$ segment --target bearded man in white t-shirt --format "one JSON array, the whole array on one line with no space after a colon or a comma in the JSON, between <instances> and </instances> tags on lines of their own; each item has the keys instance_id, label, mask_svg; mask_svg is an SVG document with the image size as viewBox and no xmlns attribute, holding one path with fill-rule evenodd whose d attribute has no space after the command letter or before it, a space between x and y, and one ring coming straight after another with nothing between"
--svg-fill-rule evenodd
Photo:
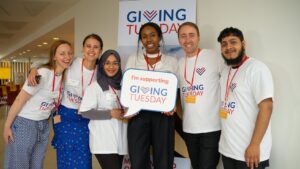
<instances>
[{"instance_id":1,"label":"bearded man in white t-shirt","mask_svg":"<svg viewBox=\"0 0 300 169\"><path fill-rule=\"evenodd\" d=\"M219 81L221 72L225 65L222 57L212 50L200 48L199 46L200 40L200 35L198 27L195 23L189 22L182 23L178 30L178 37L179 43L185 53L185 57L179 58L178 75L180 89L181 103L183 110L183 123L184 139L186 144L193 169L216 169L218 164L220 155L218 151L218 146L221 130L219 115L220 95L220 88Z\"/></svg>"},{"instance_id":2,"label":"bearded man in white t-shirt","mask_svg":"<svg viewBox=\"0 0 300 169\"><path fill-rule=\"evenodd\" d=\"M222 55L228 67L225 67L222 72L220 81L221 87L221 103L220 114L222 131L219 146L219 151L222 155L222 158L224 169L244 169L253 168L263 169L269 166L269 160L272 142L271 137L271 128L270 121L273 105L274 90L272 76L270 71L266 65L252 57L248 57L245 53L245 43L243 33L237 28L230 27L222 30L218 38L218 42L220 42Z\"/></svg>"}]
</instances>

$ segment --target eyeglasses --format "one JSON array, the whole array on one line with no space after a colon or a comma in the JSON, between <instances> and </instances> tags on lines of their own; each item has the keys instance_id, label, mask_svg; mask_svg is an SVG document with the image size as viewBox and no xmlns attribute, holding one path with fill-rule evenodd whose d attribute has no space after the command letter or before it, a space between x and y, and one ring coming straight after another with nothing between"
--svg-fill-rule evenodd
<instances>
[{"instance_id":1,"label":"eyeglasses","mask_svg":"<svg viewBox=\"0 0 300 169\"><path fill-rule=\"evenodd\" d=\"M120 64L121 63L116 61L114 62L105 62L104 65L107 66L119 66Z\"/></svg>"}]
</instances>

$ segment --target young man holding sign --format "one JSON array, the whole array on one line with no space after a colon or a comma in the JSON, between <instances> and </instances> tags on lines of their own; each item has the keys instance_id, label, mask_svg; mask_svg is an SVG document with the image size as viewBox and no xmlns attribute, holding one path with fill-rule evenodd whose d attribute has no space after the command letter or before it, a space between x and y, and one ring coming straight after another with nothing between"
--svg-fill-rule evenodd
<instances>
[{"instance_id":1,"label":"young man holding sign","mask_svg":"<svg viewBox=\"0 0 300 169\"><path fill-rule=\"evenodd\" d=\"M219 161L218 144L220 136L220 121L218 113L220 102L220 93L219 80L221 71L224 66L222 59L213 50L201 49L199 47L200 37L199 30L196 24L189 22L185 22L178 28L178 36L179 42L184 51L186 56L181 58L179 62L178 74L181 98L181 102L183 110L183 122L184 140L185 140L193 169L216 169L217 165Z\"/></svg>"}]
</instances>

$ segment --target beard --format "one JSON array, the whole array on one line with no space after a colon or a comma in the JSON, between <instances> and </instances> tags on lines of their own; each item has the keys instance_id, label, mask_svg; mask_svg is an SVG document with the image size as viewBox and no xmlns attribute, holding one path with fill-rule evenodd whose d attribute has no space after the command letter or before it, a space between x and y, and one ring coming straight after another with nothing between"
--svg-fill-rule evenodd
<instances>
[{"instance_id":1,"label":"beard","mask_svg":"<svg viewBox=\"0 0 300 169\"><path fill-rule=\"evenodd\" d=\"M222 56L225 61L225 62L228 66L232 66L232 65L236 66L240 64L242 61L245 54L245 50L243 46L241 50L239 53L237 58L233 59L227 59L223 54L222 52Z\"/></svg>"}]
</instances>

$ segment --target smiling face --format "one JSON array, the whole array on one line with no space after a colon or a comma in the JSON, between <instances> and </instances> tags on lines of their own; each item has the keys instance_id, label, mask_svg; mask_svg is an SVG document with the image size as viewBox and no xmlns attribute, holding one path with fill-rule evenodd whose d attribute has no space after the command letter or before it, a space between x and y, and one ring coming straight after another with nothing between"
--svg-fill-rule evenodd
<instances>
[{"instance_id":1,"label":"smiling face","mask_svg":"<svg viewBox=\"0 0 300 169\"><path fill-rule=\"evenodd\" d=\"M228 36L223 38L220 43L221 43L221 52L224 59L228 65L236 66L237 65L241 62L245 54L245 42L240 40L240 38L236 36L230 35Z\"/></svg>"},{"instance_id":2,"label":"smiling face","mask_svg":"<svg viewBox=\"0 0 300 169\"><path fill-rule=\"evenodd\" d=\"M159 52L159 43L161 39L158 33L154 27L150 26L145 26L141 31L141 39L140 39L143 45L146 50L146 52L150 54L154 54Z\"/></svg>"},{"instance_id":3,"label":"smiling face","mask_svg":"<svg viewBox=\"0 0 300 169\"><path fill-rule=\"evenodd\" d=\"M200 36L197 31L193 26L189 25L185 25L181 27L178 33L178 38L180 46L182 47L188 57L197 55L199 42L200 42Z\"/></svg>"},{"instance_id":4,"label":"smiling face","mask_svg":"<svg viewBox=\"0 0 300 169\"><path fill-rule=\"evenodd\" d=\"M53 59L56 63L56 69L58 73L60 73L65 69L69 67L72 61L73 56L73 52L71 46L68 44L62 44L58 46L53 57Z\"/></svg>"},{"instance_id":5,"label":"smiling face","mask_svg":"<svg viewBox=\"0 0 300 169\"><path fill-rule=\"evenodd\" d=\"M117 74L120 67L120 64L116 57L113 55L109 55L104 64L104 70L105 72L108 77L112 77L116 75Z\"/></svg>"},{"instance_id":6,"label":"smiling face","mask_svg":"<svg viewBox=\"0 0 300 169\"><path fill-rule=\"evenodd\" d=\"M82 51L83 51L84 58L88 60L89 61L96 61L97 57L98 58L102 51L100 42L96 39L92 37L91 37L87 39L84 44L83 47Z\"/></svg>"}]
</instances>

